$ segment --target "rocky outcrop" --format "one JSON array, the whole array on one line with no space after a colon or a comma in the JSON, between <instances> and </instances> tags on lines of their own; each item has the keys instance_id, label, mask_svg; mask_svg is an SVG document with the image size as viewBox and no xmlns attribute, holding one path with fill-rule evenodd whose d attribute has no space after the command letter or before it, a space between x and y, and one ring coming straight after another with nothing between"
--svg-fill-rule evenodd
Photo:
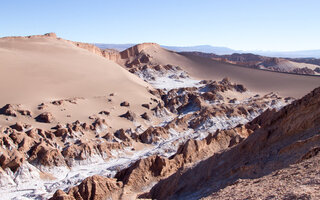
<instances>
[{"instance_id":1,"label":"rocky outcrop","mask_svg":"<svg viewBox=\"0 0 320 200\"><path fill-rule=\"evenodd\" d=\"M314 75L315 75L315 72L317 72L309 68L305 67L303 68L297 68L292 70L293 73L301 74Z\"/></svg>"},{"instance_id":2,"label":"rocky outcrop","mask_svg":"<svg viewBox=\"0 0 320 200\"><path fill-rule=\"evenodd\" d=\"M29 162L33 163L37 165L48 166L61 166L65 165L65 161L63 156L62 156L61 152L54 148L49 146L44 143L39 143L32 147L30 151L29 152Z\"/></svg>"},{"instance_id":3,"label":"rocky outcrop","mask_svg":"<svg viewBox=\"0 0 320 200\"><path fill-rule=\"evenodd\" d=\"M43 113L42 113L35 118L36 120L36 121L44 123L51 123L55 120L54 119L53 115L49 112L45 112Z\"/></svg>"},{"instance_id":4,"label":"rocky outcrop","mask_svg":"<svg viewBox=\"0 0 320 200\"><path fill-rule=\"evenodd\" d=\"M121 129L117 130L114 134L114 136L125 142L129 142L131 140L129 136L128 136L124 130L125 129Z\"/></svg>"},{"instance_id":5,"label":"rocky outcrop","mask_svg":"<svg viewBox=\"0 0 320 200\"><path fill-rule=\"evenodd\" d=\"M50 37L53 38L57 38L57 37L56 33L52 32L44 34L44 36Z\"/></svg>"},{"instance_id":6,"label":"rocky outcrop","mask_svg":"<svg viewBox=\"0 0 320 200\"><path fill-rule=\"evenodd\" d=\"M3 37L6 38L57 38L57 37L56 33L52 32L48 33L46 33L42 35L37 35L23 36L19 36L7 37Z\"/></svg>"},{"instance_id":7,"label":"rocky outcrop","mask_svg":"<svg viewBox=\"0 0 320 200\"><path fill-rule=\"evenodd\" d=\"M111 199L119 199L121 195L121 190L122 184L121 182L117 182L116 179L102 177L97 175L91 177L89 177L84 180L80 185L71 189L67 194L60 190L58 190L50 200L68 200L70 199L85 200L89 199L94 200L101 200L106 198L104 197L108 197Z\"/></svg>"},{"instance_id":8,"label":"rocky outcrop","mask_svg":"<svg viewBox=\"0 0 320 200\"><path fill-rule=\"evenodd\" d=\"M25 116L31 117L31 111L28 111L30 110L20 108L20 105L7 104L0 109L0 114L10 116L15 117L19 114Z\"/></svg>"},{"instance_id":9,"label":"rocky outcrop","mask_svg":"<svg viewBox=\"0 0 320 200\"><path fill-rule=\"evenodd\" d=\"M146 112L142 114L141 117L142 118L148 121L150 120L150 117Z\"/></svg>"},{"instance_id":10,"label":"rocky outcrop","mask_svg":"<svg viewBox=\"0 0 320 200\"><path fill-rule=\"evenodd\" d=\"M99 114L109 116L110 114L110 112L108 111L100 111Z\"/></svg>"},{"instance_id":11,"label":"rocky outcrop","mask_svg":"<svg viewBox=\"0 0 320 200\"><path fill-rule=\"evenodd\" d=\"M14 107L17 107L10 104L6 104L5 106L0 109L0 114L6 115L9 116L16 117L17 115L16 108Z\"/></svg>"},{"instance_id":12,"label":"rocky outcrop","mask_svg":"<svg viewBox=\"0 0 320 200\"><path fill-rule=\"evenodd\" d=\"M136 56L141 53L141 51L151 46L161 47L158 44L154 43L141 43L143 44L139 44L129 48L121 52L120 51L121 59L127 59L131 57Z\"/></svg>"},{"instance_id":13,"label":"rocky outcrop","mask_svg":"<svg viewBox=\"0 0 320 200\"><path fill-rule=\"evenodd\" d=\"M120 117L125 118L131 121L134 121L136 116L133 112L129 111L127 111L127 112L119 116Z\"/></svg>"},{"instance_id":14,"label":"rocky outcrop","mask_svg":"<svg viewBox=\"0 0 320 200\"><path fill-rule=\"evenodd\" d=\"M131 105L126 101L122 102L121 101L120 106L126 107L129 107Z\"/></svg>"},{"instance_id":15,"label":"rocky outcrop","mask_svg":"<svg viewBox=\"0 0 320 200\"><path fill-rule=\"evenodd\" d=\"M160 47L158 44L154 43L144 43L136 45L132 47L121 52L111 49L101 49L96 46L92 44L79 42L67 41L73 44L78 47L89 51L95 54L103 57L109 60L111 60L122 65L124 61L128 60L127 61L141 53L144 49L149 47L152 46ZM138 64L145 63L149 62L149 58L147 55L143 54L138 58L134 60L132 64Z\"/></svg>"},{"instance_id":16,"label":"rocky outcrop","mask_svg":"<svg viewBox=\"0 0 320 200\"><path fill-rule=\"evenodd\" d=\"M168 138L169 135L167 130L165 128L161 127L149 127L148 129L139 135L139 138L142 143L144 143L149 144L154 143L162 139L164 139Z\"/></svg>"},{"instance_id":17,"label":"rocky outcrop","mask_svg":"<svg viewBox=\"0 0 320 200\"><path fill-rule=\"evenodd\" d=\"M11 128L16 130L19 131L23 131L23 130L31 128L31 125L26 124L24 123L19 122L15 123L15 124L11 126Z\"/></svg>"},{"instance_id":18,"label":"rocky outcrop","mask_svg":"<svg viewBox=\"0 0 320 200\"><path fill-rule=\"evenodd\" d=\"M150 105L148 104L142 104L141 106L145 108L150 109Z\"/></svg>"},{"instance_id":19,"label":"rocky outcrop","mask_svg":"<svg viewBox=\"0 0 320 200\"><path fill-rule=\"evenodd\" d=\"M320 136L318 136L320 115L319 103L320 99L320 88L318 88L301 99L296 101L277 112L275 110L267 111L256 119L255 122L260 124L261 128L256 129L247 139L229 150L213 156L200 163L195 167L176 173L165 180L158 183L150 192L150 197L159 199L174 198L197 191L200 196L210 194L215 192L240 178L255 178L260 177L275 170L287 167L291 164L299 162L308 155L314 155L309 151L319 147ZM209 182L211 186L203 187Z\"/></svg>"},{"instance_id":20,"label":"rocky outcrop","mask_svg":"<svg viewBox=\"0 0 320 200\"><path fill-rule=\"evenodd\" d=\"M103 199L108 198L113 198L112 194L128 195L128 191L134 192L130 198L135 198L136 194L142 192L142 188L148 187L152 183L157 182L186 167L191 166L195 163L210 156L222 150L238 144L255 130L255 129L260 126L250 124L233 128L235 129L224 131L218 131L214 134L210 134L203 140L189 140L184 144L179 147L177 153L169 158L158 156L151 156L137 161L129 167L118 172L112 181L124 186L120 189L113 190L113 188L104 188L105 192L103 195L98 197ZM152 143L157 136L160 138L165 138L168 132L165 128L159 127L150 127L143 133L138 136L139 140L146 143ZM78 193L77 195L72 191L77 191L82 184L87 183L85 179L80 185L73 188L69 191L67 197L81 199L84 195L80 198ZM141 198L150 198L147 193L146 196L141 195ZM98 183L90 183L91 185L87 187L89 188ZM103 178L101 182L108 180L108 178ZM59 197L66 196L64 193Z\"/></svg>"}]
</instances>

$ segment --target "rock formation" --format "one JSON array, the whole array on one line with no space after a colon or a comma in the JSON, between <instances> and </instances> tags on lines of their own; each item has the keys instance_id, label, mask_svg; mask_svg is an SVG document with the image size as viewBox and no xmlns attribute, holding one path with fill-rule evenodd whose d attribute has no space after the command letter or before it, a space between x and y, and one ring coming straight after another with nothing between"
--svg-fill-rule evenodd
<instances>
[{"instance_id":1,"label":"rock formation","mask_svg":"<svg viewBox=\"0 0 320 200\"><path fill-rule=\"evenodd\" d=\"M118 198L124 195L123 191L130 191L131 195L136 194L140 198L164 199L173 198L185 198L190 194L194 198L200 198L211 194L214 199L216 192L220 189L233 184L241 178L257 178L262 177L271 172L311 158L317 155L319 139L318 135L319 125L319 114L320 87L309 94L278 111L274 110L268 110L248 124L230 130L218 131L213 134L209 134L204 140L189 140L178 148L178 152L169 158L154 156L139 160L127 168L117 173L114 179L110 180L106 178L86 186L86 188L90 188L97 184L104 188L102 196L96 195L94 190L90 194L73 192L78 191L89 181L98 177L91 177L69 191L68 195L56 193L54 198L86 198L89 194L100 198ZM159 182L148 192L142 190L154 182ZM106 181L114 182L113 187L109 187ZM148 136L154 129L142 134ZM120 189L115 186L116 182L123 187ZM294 193L285 195L294 197Z\"/></svg>"},{"instance_id":2,"label":"rock formation","mask_svg":"<svg viewBox=\"0 0 320 200\"><path fill-rule=\"evenodd\" d=\"M235 147L213 156L200 163L195 167L173 175L167 179L158 183L150 192L150 197L162 199L170 197L175 198L189 193L198 191L198 195L202 196L211 194L241 178L257 178L265 175L275 170L285 168L292 164L296 163L308 158L312 157L313 153L318 146L319 116L319 112L320 88L317 88L309 94L278 111L267 111L254 120L260 123L261 128L256 130L244 141ZM204 184L210 181L210 187Z\"/></svg>"}]
</instances>

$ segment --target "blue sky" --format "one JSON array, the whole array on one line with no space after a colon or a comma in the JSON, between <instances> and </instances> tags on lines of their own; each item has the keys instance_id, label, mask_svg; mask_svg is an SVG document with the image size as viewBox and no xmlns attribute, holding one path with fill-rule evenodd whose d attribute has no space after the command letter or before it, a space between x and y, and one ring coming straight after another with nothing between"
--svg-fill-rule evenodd
<instances>
[{"instance_id":1,"label":"blue sky","mask_svg":"<svg viewBox=\"0 0 320 200\"><path fill-rule=\"evenodd\" d=\"M185 46L206 44L216 46L223 46L241 50L297 50L320 49L320 0L209 0L115 0L111 1L105 0L53 0L49 1L45 0L0 0L0 36L43 34L47 32L55 32L61 37L76 41L110 43L130 43L153 42L165 45Z\"/></svg>"}]
</instances>

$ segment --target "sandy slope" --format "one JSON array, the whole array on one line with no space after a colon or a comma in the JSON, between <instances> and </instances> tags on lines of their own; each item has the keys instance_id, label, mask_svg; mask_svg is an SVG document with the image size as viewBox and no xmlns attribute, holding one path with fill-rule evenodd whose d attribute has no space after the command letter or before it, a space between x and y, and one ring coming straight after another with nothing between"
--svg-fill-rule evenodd
<instances>
[{"instance_id":1,"label":"sandy slope","mask_svg":"<svg viewBox=\"0 0 320 200\"><path fill-rule=\"evenodd\" d=\"M237 66L235 65L223 63L207 58L189 55L180 54L170 51L164 49L159 46L154 45L144 49L145 52L151 56L158 62L162 64L170 64L177 65L188 71L191 76L201 79L207 79L220 80L224 77L229 77L232 81L243 84L249 89L254 92L277 92L281 95L285 96L300 97L308 93L316 87L320 85L320 77L298 75L265 71Z\"/></svg>"},{"instance_id":2,"label":"sandy slope","mask_svg":"<svg viewBox=\"0 0 320 200\"><path fill-rule=\"evenodd\" d=\"M0 100L0 104L11 103L29 103L69 97L88 97L108 94L114 92L125 95L129 98L133 96L138 99L145 95L145 88L147 84L138 78L132 75L114 63L78 47L64 41L55 38L45 37L21 38L0 38L0 72L1 76L0 83L0 92L3 94Z\"/></svg>"},{"instance_id":3,"label":"sandy slope","mask_svg":"<svg viewBox=\"0 0 320 200\"><path fill-rule=\"evenodd\" d=\"M33 118L21 117L11 118L1 115L0 120L1 125L11 125L18 121L22 121L37 127L46 128L52 127L54 125L35 122L34 117L43 112L49 112L53 114L56 119L54 123L69 123L78 120L85 122L92 121L88 119L89 116L96 115L101 111L105 110L111 113L107 120L114 129L130 127L134 124L127 120L118 116L130 110L139 116L146 111L140 104L151 103L150 97L155 97L149 93L147 88L153 88L149 84L129 72L114 62L97 55L84 49L80 48L68 41L54 37L44 36L32 36L30 37L14 37L0 38L0 91L1 95L0 102L0 108L6 104L22 104L22 107L32 112ZM76 104L69 103L59 106L50 105L51 101L79 97ZM130 102L130 107L121 107L120 103L124 101ZM49 105L43 110L38 110L38 105L42 103Z\"/></svg>"}]
</instances>

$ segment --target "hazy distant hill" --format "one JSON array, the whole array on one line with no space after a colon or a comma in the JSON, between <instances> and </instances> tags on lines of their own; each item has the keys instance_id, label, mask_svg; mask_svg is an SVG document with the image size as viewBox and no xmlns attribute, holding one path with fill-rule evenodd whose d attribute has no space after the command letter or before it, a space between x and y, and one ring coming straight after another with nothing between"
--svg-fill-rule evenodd
<instances>
[{"instance_id":1,"label":"hazy distant hill","mask_svg":"<svg viewBox=\"0 0 320 200\"><path fill-rule=\"evenodd\" d=\"M206 53L214 53L219 55L232 54L237 52L241 52L242 51L237 51L229 48L223 47L216 47L208 45L189 46L184 47L172 46L168 46L160 45L164 48L175 51L179 52L183 52L188 51L188 52L193 51L198 51Z\"/></svg>"},{"instance_id":2,"label":"hazy distant hill","mask_svg":"<svg viewBox=\"0 0 320 200\"><path fill-rule=\"evenodd\" d=\"M320 58L320 50L316 50L294 51L286 51L282 52L270 51L248 51L236 50L225 47L216 47L209 45L187 46L183 47L175 46L169 46L161 45L162 47L173 51L180 52L194 52L192 51L207 53L213 53L219 55L227 55L235 53L252 53L264 56L275 57L296 58ZM102 49L115 49L119 51L122 51L135 45L137 44L111 44L95 43L96 46Z\"/></svg>"},{"instance_id":3,"label":"hazy distant hill","mask_svg":"<svg viewBox=\"0 0 320 200\"><path fill-rule=\"evenodd\" d=\"M320 50L305 50L303 51L291 51L281 52L263 51L255 51L251 53L253 53L265 56L275 57L279 57L296 58L320 58Z\"/></svg>"}]
</instances>

